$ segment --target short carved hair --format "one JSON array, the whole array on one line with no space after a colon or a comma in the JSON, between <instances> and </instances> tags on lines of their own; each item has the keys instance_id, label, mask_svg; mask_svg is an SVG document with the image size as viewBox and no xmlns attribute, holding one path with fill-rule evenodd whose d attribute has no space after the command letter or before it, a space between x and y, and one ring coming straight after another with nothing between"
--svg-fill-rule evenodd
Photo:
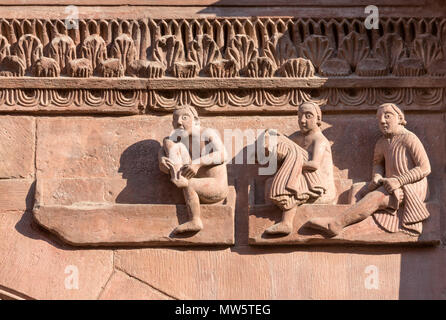
<instances>
[{"instance_id":1,"label":"short carved hair","mask_svg":"<svg viewBox=\"0 0 446 320\"><path fill-rule=\"evenodd\" d=\"M308 101L303 103L299 106L299 110L305 105L309 105L313 107L316 113L317 117L317 125L320 126L321 126L322 122L321 123L322 117L322 113L320 108L318 104L314 103L315 102Z\"/></svg>"},{"instance_id":2,"label":"short carved hair","mask_svg":"<svg viewBox=\"0 0 446 320\"><path fill-rule=\"evenodd\" d=\"M195 108L190 105L183 105L174 109L174 112L178 110L186 110L192 115L195 120L199 120L199 118L198 113Z\"/></svg>"},{"instance_id":3,"label":"short carved hair","mask_svg":"<svg viewBox=\"0 0 446 320\"><path fill-rule=\"evenodd\" d=\"M404 127L407 123L405 119L404 113L402 111L396 104L390 103L384 103L378 107L378 111L383 108L386 107L391 107L396 113L399 117L401 126L402 124Z\"/></svg>"}]
</instances>

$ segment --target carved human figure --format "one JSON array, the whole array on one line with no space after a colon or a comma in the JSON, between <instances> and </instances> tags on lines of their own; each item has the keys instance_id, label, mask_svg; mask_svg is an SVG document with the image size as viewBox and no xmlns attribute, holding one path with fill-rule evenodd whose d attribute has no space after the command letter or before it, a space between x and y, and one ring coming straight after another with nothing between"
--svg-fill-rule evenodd
<instances>
[{"instance_id":1,"label":"carved human figure","mask_svg":"<svg viewBox=\"0 0 446 320\"><path fill-rule=\"evenodd\" d=\"M164 139L163 146L158 153L160 171L170 175L170 179L178 188L182 189L190 217L190 220L180 225L174 230L174 234L189 232L198 232L204 227L200 215L200 203L213 204L223 201L227 197L228 191L227 171L226 164L227 154L218 132L213 129L201 127L197 111L192 106L185 106L174 111L172 124L175 130L172 135Z\"/></svg>"},{"instance_id":2,"label":"carved human figure","mask_svg":"<svg viewBox=\"0 0 446 320\"><path fill-rule=\"evenodd\" d=\"M282 163L273 180L270 190L270 198L283 212L282 220L264 231L268 234L280 234L285 235L291 233L295 214L299 205L306 203L314 203L329 204L333 202L336 196L333 174L333 163L330 143L320 129L322 116L319 106L315 103L305 102L299 108L298 115L300 131L294 142L285 136L278 133L276 152L277 160Z\"/></svg>"},{"instance_id":3,"label":"carved human figure","mask_svg":"<svg viewBox=\"0 0 446 320\"><path fill-rule=\"evenodd\" d=\"M422 221L429 217L429 213L424 202L428 194L427 176L431 171L429 160L424 147L416 135L405 128L406 123L403 112L394 104L386 103L379 107L377 113L377 119L379 123L379 127L383 135L376 144L374 151L372 180L367 186L367 193L363 198L347 210L338 218L321 217L312 219L308 222L308 226L325 231L330 236L337 236L346 226L360 222L372 214L377 224L389 232L395 232L402 231L415 236L422 233Z\"/></svg>"}]
</instances>

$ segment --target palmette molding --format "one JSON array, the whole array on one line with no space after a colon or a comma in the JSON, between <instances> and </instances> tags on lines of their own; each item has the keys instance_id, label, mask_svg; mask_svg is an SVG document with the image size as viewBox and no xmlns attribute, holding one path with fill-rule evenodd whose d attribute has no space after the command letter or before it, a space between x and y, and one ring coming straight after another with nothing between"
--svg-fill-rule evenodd
<instances>
[{"instance_id":1,"label":"palmette molding","mask_svg":"<svg viewBox=\"0 0 446 320\"><path fill-rule=\"evenodd\" d=\"M0 19L0 111L65 111L143 113L152 110L169 110L179 105L190 104L199 108L222 107L222 111L242 107L271 107L280 106L291 111L303 101L314 101L320 105L345 106L373 105L384 101L396 103L413 108L438 107L445 102L444 79L446 72L445 50L446 18L381 18L380 30L366 30L361 19L244 18L194 19L79 20L79 29L67 29L63 20L28 19Z\"/></svg>"}]
</instances>

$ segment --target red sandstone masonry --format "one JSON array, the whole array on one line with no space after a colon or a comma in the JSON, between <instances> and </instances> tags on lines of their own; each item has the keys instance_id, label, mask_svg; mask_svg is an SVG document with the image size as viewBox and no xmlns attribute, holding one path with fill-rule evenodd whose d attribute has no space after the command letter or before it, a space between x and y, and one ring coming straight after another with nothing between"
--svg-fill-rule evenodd
<instances>
[{"instance_id":1,"label":"red sandstone masonry","mask_svg":"<svg viewBox=\"0 0 446 320\"><path fill-rule=\"evenodd\" d=\"M435 231L435 240L445 234L444 203L445 116L445 6L440 0L376 1L384 30L367 33L363 28L365 1L352 2L337 0L327 7L328 1L276 1L273 6L265 0L232 1L193 0L187 3L175 0L78 1L82 29L68 31L76 50L65 37L58 38L50 49L55 34L64 34L65 6L73 3L64 0L20 1L0 0L1 35L6 38L6 47L0 46L0 242L0 297L47 299L421 299L444 298L445 249L440 246L427 247L348 245L344 243L310 246L296 245L296 234L276 242L259 238L259 234L279 217L276 210L264 204L267 176L259 176L256 165L228 165L228 174L237 196L233 221L220 225L217 233L235 241L234 245L203 247L188 246L164 248L121 248L73 247L38 225L31 211L36 197L43 204L64 209L94 203L137 208L169 206L169 230L177 226L176 205L185 211L183 195L158 168L157 152L170 129L174 107L191 104L198 109L203 126L215 128L222 134L224 129L275 128L289 136L298 130L296 111L303 101L316 100L324 112L322 129L332 148L339 203L345 205L351 183L370 180L373 146L379 136L375 115L377 105L386 102L396 103L405 112L408 128L418 136L426 149L432 168L428 181L431 201L439 208L438 215L429 220L425 232ZM186 42L197 40L199 50L204 48L195 32L204 33L207 23L216 29L210 32L221 56L206 65L199 53L193 60ZM106 60L84 59L79 49L89 49L84 40L101 20L108 21L100 33L107 46ZM186 50L173 61L166 61L163 43L158 43L159 61L148 55L160 38L178 34L176 41ZM376 266L379 271L379 289L371 291L364 286L367 266ZM70 290L65 287L69 265L79 269L79 289ZM278 41L288 25L295 26L290 40L295 49L281 50L289 43L286 37ZM346 235L376 227L370 219ZM232 43L224 37L223 24L227 25L227 32L242 35ZM82 239L86 221L77 221L81 227L68 229ZM104 213L102 222L113 224L114 210ZM244 52L240 44L252 42L255 50ZM265 210L259 216L250 207L250 202ZM237 58L238 52L253 58L242 63ZM201 237L215 241L211 229ZM136 31L128 37L123 36L131 25ZM268 39L263 44L256 35L265 33ZM243 149L229 150L232 159ZM412 49L409 60L399 54ZM20 48L33 48L35 55L30 55ZM92 71L96 62L102 62L102 69ZM156 26L165 30L156 37ZM106 227L99 230L102 235L109 231ZM389 57L384 49L392 46ZM68 222L58 215L57 222ZM250 31L251 22L258 33ZM123 231L117 223L114 231ZM73 77L91 74L89 78ZM114 79L104 75L120 75Z\"/></svg>"}]
</instances>

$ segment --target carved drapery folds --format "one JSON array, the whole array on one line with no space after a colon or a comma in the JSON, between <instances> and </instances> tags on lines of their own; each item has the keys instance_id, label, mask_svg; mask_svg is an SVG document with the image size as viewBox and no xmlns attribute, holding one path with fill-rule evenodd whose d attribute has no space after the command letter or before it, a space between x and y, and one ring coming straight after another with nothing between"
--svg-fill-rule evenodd
<instances>
[{"instance_id":1,"label":"carved drapery folds","mask_svg":"<svg viewBox=\"0 0 446 320\"><path fill-rule=\"evenodd\" d=\"M382 17L379 30L366 30L361 19L262 18L230 18L101 20L79 19L79 29L67 30L63 20L29 19L0 19L0 77L110 78L131 77L135 79L161 79L182 78L178 88L151 90L147 84L147 108L169 108L174 104L190 103L196 107L221 106L265 106L283 105L296 106L303 101L314 100L319 104L326 103L345 105L373 104L384 96L396 103L418 103L430 105L445 101L442 87L427 90L398 85L387 85L383 88L357 88L353 93L344 86L320 86L316 94L307 86L288 87L280 79L332 77L341 82L352 77L364 78L369 77L395 78L422 77L442 77L446 75L445 45L446 39L446 18L386 18ZM209 78L225 78L229 84L235 78L245 78L245 87L203 88L192 89L186 82ZM255 87L258 78L271 78L278 84L273 88ZM0 95L10 101L12 97L5 86ZM81 89L69 89L74 96ZM58 100L53 100L51 105L58 106ZM9 89L20 92L20 86ZM48 89L32 88L40 92ZM125 90L136 90L130 85Z\"/></svg>"}]
</instances>

